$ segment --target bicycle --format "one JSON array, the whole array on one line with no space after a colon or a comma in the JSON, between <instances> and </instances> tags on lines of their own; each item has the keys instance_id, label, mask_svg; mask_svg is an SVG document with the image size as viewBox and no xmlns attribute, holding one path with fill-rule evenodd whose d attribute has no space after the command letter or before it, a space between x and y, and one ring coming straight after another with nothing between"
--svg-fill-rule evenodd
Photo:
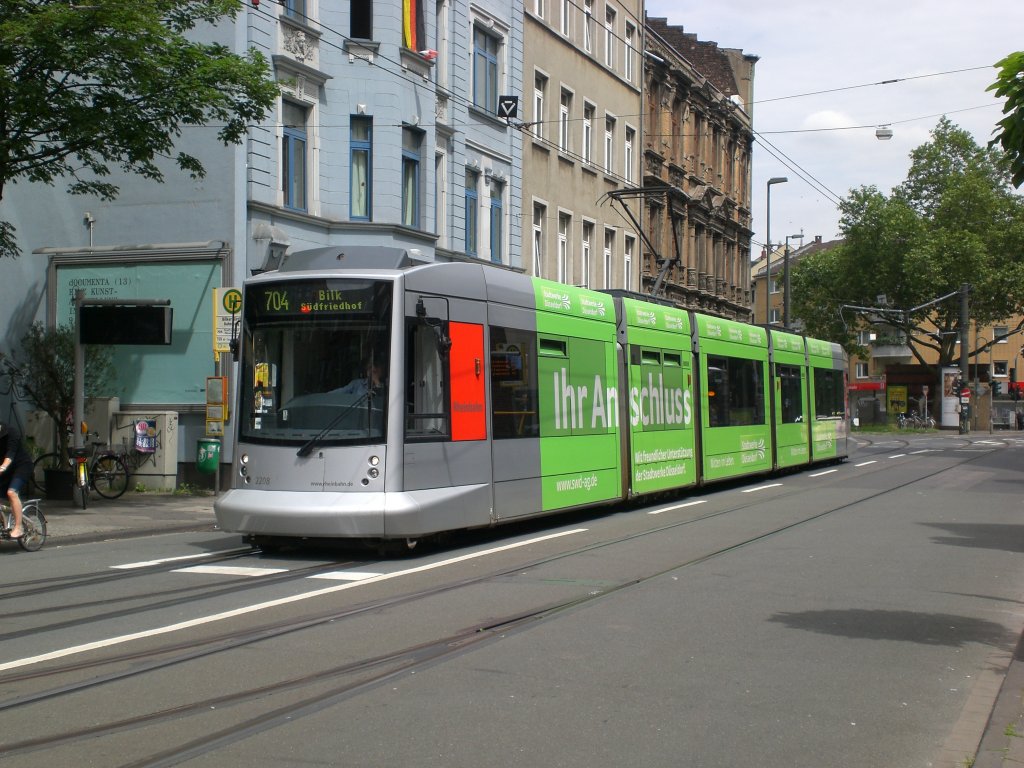
<instances>
[{"instance_id":1,"label":"bicycle","mask_svg":"<svg viewBox=\"0 0 1024 768\"><path fill-rule=\"evenodd\" d=\"M66 457L62 460L57 452L47 453L36 459L33 465L33 484L40 494L46 494L45 474L47 470L72 467L79 501L83 509L87 508L90 487L101 496L108 499L118 498L126 491L128 479L128 467L119 455L108 449L103 451L98 450L104 443L93 441L91 454L84 448L73 451L71 457Z\"/></svg>"},{"instance_id":2,"label":"bicycle","mask_svg":"<svg viewBox=\"0 0 1024 768\"><path fill-rule=\"evenodd\" d=\"M45 542L47 534L47 523L40 506L40 499L31 499L23 502L22 513L22 526L23 534L17 541L23 550L31 552L38 551ZM13 511L8 504L0 504L0 540L11 540L10 532L13 521Z\"/></svg>"}]
</instances>

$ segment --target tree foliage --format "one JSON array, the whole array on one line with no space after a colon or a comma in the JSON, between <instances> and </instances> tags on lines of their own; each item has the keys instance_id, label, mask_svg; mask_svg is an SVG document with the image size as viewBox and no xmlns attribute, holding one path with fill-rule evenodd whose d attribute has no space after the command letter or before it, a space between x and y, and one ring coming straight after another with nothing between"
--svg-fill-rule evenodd
<instances>
[{"instance_id":1,"label":"tree foliage","mask_svg":"<svg viewBox=\"0 0 1024 768\"><path fill-rule=\"evenodd\" d=\"M17 388L38 409L48 414L58 428L57 433L59 450L66 456L68 449L68 433L63 427L73 408L75 399L74 383L75 331L70 325L47 329L40 321L31 325L20 341L20 348L6 360L14 374ZM84 349L85 364L84 373L84 388L87 397L104 396L114 376L113 350L110 346L86 345Z\"/></svg>"},{"instance_id":2,"label":"tree foliage","mask_svg":"<svg viewBox=\"0 0 1024 768\"><path fill-rule=\"evenodd\" d=\"M997 123L996 137L990 143L990 147L998 145L1002 147L1010 162L1013 183L1017 188L1024 184L1024 52L1014 52L995 64L999 71L996 82L987 89L995 92L996 97L1006 98L1003 110L1004 118Z\"/></svg>"},{"instance_id":3,"label":"tree foliage","mask_svg":"<svg viewBox=\"0 0 1024 768\"><path fill-rule=\"evenodd\" d=\"M80 5L60 0L2 0L0 16L0 199L16 179L51 184L62 178L69 179L69 192L113 199L120 190L109 178L115 169L162 182L161 159L171 157L180 169L198 178L205 174L200 160L175 146L184 126L218 125L217 137L225 144L243 141L248 123L263 120L278 94L265 58L254 50L241 57L222 44L199 41L196 28L234 17L244 5L235 0L95 0ZM13 229L8 222L0 222L0 254L17 254Z\"/></svg>"},{"instance_id":4,"label":"tree foliage","mask_svg":"<svg viewBox=\"0 0 1024 768\"><path fill-rule=\"evenodd\" d=\"M988 325L1021 313L1024 303L1024 202L1012 190L1004 157L994 150L979 147L967 132L943 118L932 132L930 141L912 150L908 177L887 197L872 186L853 191L840 205L841 246L804 257L792 271L793 313L802 319L809 333L837 340L851 353L866 353L857 343L857 332L867 324L906 340L917 360L925 365L925 349L937 353L940 367L956 361L960 309L958 291L963 284L970 284L970 315L978 324ZM878 308L884 295L884 311L867 312L863 308ZM1013 333L1022 331L1023 322L1009 329ZM986 338L982 352L995 341Z\"/></svg>"}]
</instances>

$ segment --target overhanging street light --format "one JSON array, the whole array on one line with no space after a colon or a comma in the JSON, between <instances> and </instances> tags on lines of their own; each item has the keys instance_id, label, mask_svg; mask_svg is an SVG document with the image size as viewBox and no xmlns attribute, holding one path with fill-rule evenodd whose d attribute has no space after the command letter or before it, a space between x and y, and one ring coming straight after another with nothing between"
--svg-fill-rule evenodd
<instances>
[{"instance_id":1,"label":"overhanging street light","mask_svg":"<svg viewBox=\"0 0 1024 768\"><path fill-rule=\"evenodd\" d=\"M784 292L783 299L784 309L783 324L786 329L790 329L790 279L789 256L789 241L792 239L797 239L801 241L801 247L804 236L803 232L797 234L786 236L784 251L784 284L783 288Z\"/></svg>"},{"instance_id":2,"label":"overhanging street light","mask_svg":"<svg viewBox=\"0 0 1024 768\"><path fill-rule=\"evenodd\" d=\"M770 212L771 190L772 185L788 182L788 177L772 177L767 182L766 211L766 238L767 242L766 257L766 269L765 292L766 299L765 314L765 323L767 326L770 322L770 284L771 280L770 271L770 264L772 244L770 232L771 228L770 222L771 218Z\"/></svg>"}]
</instances>

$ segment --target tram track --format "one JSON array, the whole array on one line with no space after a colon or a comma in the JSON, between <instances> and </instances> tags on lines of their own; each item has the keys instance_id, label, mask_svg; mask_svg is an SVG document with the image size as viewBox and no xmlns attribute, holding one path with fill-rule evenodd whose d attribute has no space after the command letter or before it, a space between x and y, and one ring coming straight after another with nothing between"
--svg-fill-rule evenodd
<instances>
[{"instance_id":1,"label":"tram track","mask_svg":"<svg viewBox=\"0 0 1024 768\"><path fill-rule=\"evenodd\" d=\"M906 486L901 485L860 496L723 546L716 547L602 589L590 589L575 596L476 623L445 636L305 674L127 718L9 744L0 749L0 756L13 756L117 734L219 709L254 707L259 711L246 714L235 722L168 749L156 750L121 767L171 766L215 751L263 731L319 712L335 704L374 689L400 676L430 667L537 625L679 570L694 567L865 502L875 501ZM118 654L94 661L68 664L18 675L14 680L42 679L74 671L106 668L114 664L151 660L146 663L0 703L1 712L148 674L157 670L334 622L460 590L468 586L518 574L548 564L748 509L762 502L752 499L747 502L557 553L514 566L339 611L328 611L264 625L241 633L226 633L200 641L184 641L137 653ZM948 465L915 478L915 482L925 481L951 469ZM980 459L980 455L958 458L952 466L964 466ZM273 691L273 706L259 705ZM783 497L807 492L807 488L797 488ZM287 693L293 700L280 704L281 695Z\"/></svg>"}]
</instances>

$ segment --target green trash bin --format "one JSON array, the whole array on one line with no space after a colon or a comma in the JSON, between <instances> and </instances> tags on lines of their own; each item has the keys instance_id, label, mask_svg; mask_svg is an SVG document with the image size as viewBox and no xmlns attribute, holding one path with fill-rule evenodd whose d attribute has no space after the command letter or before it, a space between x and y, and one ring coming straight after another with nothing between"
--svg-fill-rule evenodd
<instances>
[{"instance_id":1,"label":"green trash bin","mask_svg":"<svg viewBox=\"0 0 1024 768\"><path fill-rule=\"evenodd\" d=\"M197 458L196 462L198 471L205 473L212 474L216 472L219 464L221 443L219 439L212 438L198 439L197 450Z\"/></svg>"}]
</instances>

